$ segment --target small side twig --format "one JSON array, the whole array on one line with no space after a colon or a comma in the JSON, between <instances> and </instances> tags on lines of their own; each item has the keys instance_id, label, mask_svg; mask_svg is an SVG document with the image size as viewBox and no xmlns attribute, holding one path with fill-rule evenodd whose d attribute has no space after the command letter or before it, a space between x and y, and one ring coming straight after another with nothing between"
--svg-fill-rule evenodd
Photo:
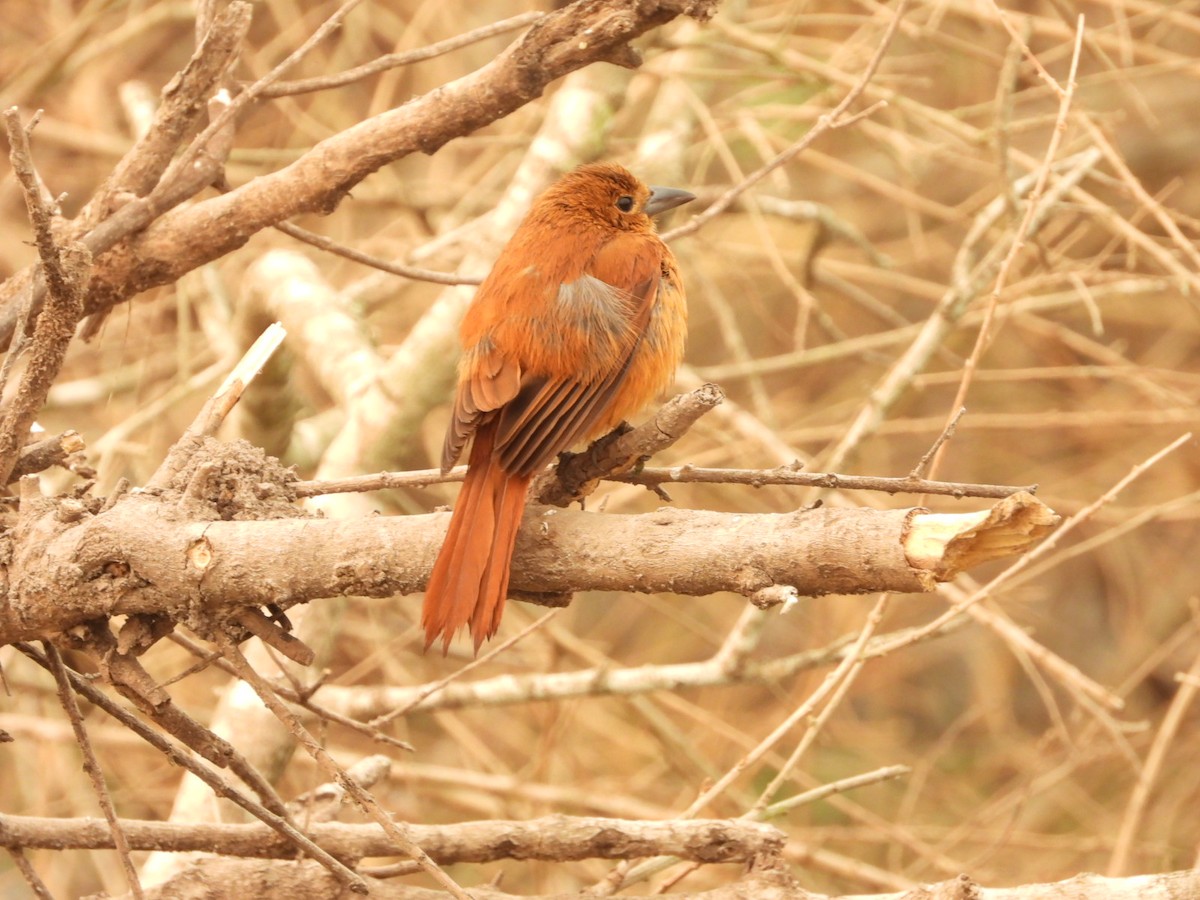
<instances>
[{"instance_id":1,"label":"small side twig","mask_svg":"<svg viewBox=\"0 0 1200 900\"><path fill-rule=\"evenodd\" d=\"M233 617L236 622L271 647L292 661L302 666L310 666L315 659L315 652L292 634L285 631L256 609L246 607Z\"/></svg>"},{"instance_id":2,"label":"small side twig","mask_svg":"<svg viewBox=\"0 0 1200 900\"><path fill-rule=\"evenodd\" d=\"M782 815L800 806L810 804L834 795L911 774L912 770L908 765L890 765L868 772L834 781L770 804L752 818L756 821L765 821Z\"/></svg>"},{"instance_id":3,"label":"small side twig","mask_svg":"<svg viewBox=\"0 0 1200 900\"><path fill-rule=\"evenodd\" d=\"M462 676L486 663L543 626L558 613L558 609L553 609L519 632L445 677L423 687L408 703L375 718L369 724L373 727L381 727L405 715L428 698Z\"/></svg>"},{"instance_id":4,"label":"small side twig","mask_svg":"<svg viewBox=\"0 0 1200 900\"><path fill-rule=\"evenodd\" d=\"M83 768L90 781L112 836L114 844L132 894L140 900L144 896L139 877L130 857L130 848L118 818L101 769L94 752L77 703L69 682L65 665L57 649L48 641L43 641L43 648L55 681L60 704L66 713L83 757Z\"/></svg>"},{"instance_id":5,"label":"small side twig","mask_svg":"<svg viewBox=\"0 0 1200 900\"><path fill-rule=\"evenodd\" d=\"M800 806L807 805L829 797L863 787L910 775L912 768L902 765L891 765L858 775L844 778L792 796L761 809L755 809L740 817L738 821L765 821L782 815ZM670 887L674 887L684 878L701 867L703 863L696 861L689 861L684 864L681 870L667 880ZM665 857L656 867L665 869L673 861Z\"/></svg>"},{"instance_id":6,"label":"small side twig","mask_svg":"<svg viewBox=\"0 0 1200 900\"><path fill-rule=\"evenodd\" d=\"M959 422L966 413L966 407L959 407L957 411L947 422L931 446L923 455L908 475L909 479L922 479L931 462L942 446L952 438Z\"/></svg>"},{"instance_id":7,"label":"small side twig","mask_svg":"<svg viewBox=\"0 0 1200 900\"><path fill-rule=\"evenodd\" d=\"M287 222L279 222L274 227L279 231L314 247L373 268L408 279L452 286L465 285L478 285L483 281L481 276L467 276L427 269L386 260L351 248L316 233Z\"/></svg>"},{"instance_id":8,"label":"small side twig","mask_svg":"<svg viewBox=\"0 0 1200 900\"><path fill-rule=\"evenodd\" d=\"M75 430L68 430L60 434L44 438L26 445L22 448L8 480L9 484L16 482L25 475L41 472L53 466L62 464L73 454L81 452L87 447L83 439Z\"/></svg>"},{"instance_id":9,"label":"small side twig","mask_svg":"<svg viewBox=\"0 0 1200 900\"><path fill-rule=\"evenodd\" d=\"M205 403L193 421L165 456L157 471L147 480L146 487L150 489L163 489L185 467L205 437L213 435L240 399L246 389L284 340L287 331L277 321L267 328L246 352L215 392Z\"/></svg>"},{"instance_id":10,"label":"small side twig","mask_svg":"<svg viewBox=\"0 0 1200 900\"><path fill-rule=\"evenodd\" d=\"M16 867L38 900L54 900L53 896L25 855L20 846L6 848Z\"/></svg>"}]
</instances>

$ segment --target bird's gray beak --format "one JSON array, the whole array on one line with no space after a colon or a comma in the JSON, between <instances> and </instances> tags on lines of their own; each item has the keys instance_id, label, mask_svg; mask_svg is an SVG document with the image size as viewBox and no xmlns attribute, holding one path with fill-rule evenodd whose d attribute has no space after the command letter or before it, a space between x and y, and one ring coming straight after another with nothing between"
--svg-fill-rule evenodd
<instances>
[{"instance_id":1,"label":"bird's gray beak","mask_svg":"<svg viewBox=\"0 0 1200 900\"><path fill-rule=\"evenodd\" d=\"M695 199L695 195L687 191L673 188L651 186L651 194L644 207L645 214L649 216L655 216L691 201Z\"/></svg>"}]
</instances>

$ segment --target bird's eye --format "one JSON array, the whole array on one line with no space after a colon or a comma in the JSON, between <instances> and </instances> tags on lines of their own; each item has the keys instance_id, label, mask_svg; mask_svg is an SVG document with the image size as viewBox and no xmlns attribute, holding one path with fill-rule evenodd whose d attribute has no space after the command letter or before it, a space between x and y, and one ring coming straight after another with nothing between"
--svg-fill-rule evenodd
<instances>
[{"instance_id":1,"label":"bird's eye","mask_svg":"<svg viewBox=\"0 0 1200 900\"><path fill-rule=\"evenodd\" d=\"M630 212L634 206L634 198L628 195L622 195L616 202L617 208L623 212Z\"/></svg>"}]
</instances>

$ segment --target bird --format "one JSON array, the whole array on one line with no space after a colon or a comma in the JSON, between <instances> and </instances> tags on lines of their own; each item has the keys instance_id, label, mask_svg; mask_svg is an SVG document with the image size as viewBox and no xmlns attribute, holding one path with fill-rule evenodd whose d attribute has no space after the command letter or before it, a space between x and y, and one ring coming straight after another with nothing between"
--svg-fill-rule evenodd
<instances>
[{"instance_id":1,"label":"bird","mask_svg":"<svg viewBox=\"0 0 1200 900\"><path fill-rule=\"evenodd\" d=\"M695 199L688 190L647 186L622 165L592 162L568 172L538 196L502 251L465 312L459 333L462 346L456 390L441 457L441 472L448 472L471 441L466 476L427 585L421 614L426 650L440 638L445 656L456 633L468 625L477 655L483 642L497 632L507 597L513 551L531 479L564 449L607 432L651 401L669 384L683 357L687 327L686 297L675 258L657 233L652 217Z\"/></svg>"}]
</instances>

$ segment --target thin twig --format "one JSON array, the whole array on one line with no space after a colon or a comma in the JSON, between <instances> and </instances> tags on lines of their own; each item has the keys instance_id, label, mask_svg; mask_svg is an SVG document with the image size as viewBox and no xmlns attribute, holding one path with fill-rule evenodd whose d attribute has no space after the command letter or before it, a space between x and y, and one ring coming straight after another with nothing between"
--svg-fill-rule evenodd
<instances>
[{"instance_id":1,"label":"thin twig","mask_svg":"<svg viewBox=\"0 0 1200 900\"><path fill-rule=\"evenodd\" d=\"M853 450L880 426L886 413L898 400L963 318L968 305L978 294L984 281L994 275L1002 261L997 244L974 266L970 265L974 250L987 231L1004 213L1007 207L1007 193L993 201L977 216L963 241L953 267L953 277L934 310L921 326L910 344L879 381L849 426L840 428L840 438L824 459L827 466L836 467L843 465ZM1091 171L1102 155L1096 148L1089 149L1055 163L1054 168L1065 171L1044 195L1043 202L1029 206L1036 211L1027 234L1032 234L1041 227L1048 215ZM1019 193L1030 189L1040 173L1033 172L1012 184L1012 190Z\"/></svg>"},{"instance_id":2,"label":"thin twig","mask_svg":"<svg viewBox=\"0 0 1200 900\"><path fill-rule=\"evenodd\" d=\"M889 595L884 594L876 603L855 640L838 666L826 675L821 684L748 753L695 799L677 818L682 819L693 818L722 793L751 766L760 760L793 728L807 717L830 697L837 694L840 686L858 672L867 657L864 652L871 637L881 620ZM625 862L616 867L606 879L591 889L595 896L609 896L674 864L678 859L661 856L638 863L635 867Z\"/></svg>"},{"instance_id":3,"label":"thin twig","mask_svg":"<svg viewBox=\"0 0 1200 900\"><path fill-rule=\"evenodd\" d=\"M149 126L115 167L109 181L89 204L89 214L100 216L108 215L119 202L121 195L140 197L150 193L168 168L179 145L192 134L206 112L206 102L220 86L222 78L235 63L252 18L250 3L233 2L223 8L219 16L215 15L215 3L198 4L195 32L195 49L186 65L177 73L164 90Z\"/></svg>"},{"instance_id":4,"label":"thin twig","mask_svg":"<svg viewBox=\"0 0 1200 900\"><path fill-rule=\"evenodd\" d=\"M966 407L960 407L955 415L950 418L938 436L930 447L923 455L910 472L907 478L914 479L922 479L931 461L943 445L952 438L959 422L966 413Z\"/></svg>"},{"instance_id":5,"label":"thin twig","mask_svg":"<svg viewBox=\"0 0 1200 900\"><path fill-rule=\"evenodd\" d=\"M1108 689L1083 673L1080 669L1040 643L1026 630L1016 623L997 606L976 603L966 607L967 613L974 619L997 634L1018 656L1025 655L1047 672L1083 704L1089 698L1107 708L1117 710L1122 708L1123 702L1119 692ZM965 598L968 594L955 584L943 583L939 589L953 599Z\"/></svg>"},{"instance_id":6,"label":"thin twig","mask_svg":"<svg viewBox=\"0 0 1200 900\"><path fill-rule=\"evenodd\" d=\"M479 285L482 281L482 277L460 275L417 267L389 261L354 249L334 241L324 236L287 222L279 222L274 227L279 231L305 243L325 251L382 271L412 280L453 286L462 285Z\"/></svg>"},{"instance_id":7,"label":"thin twig","mask_svg":"<svg viewBox=\"0 0 1200 900\"><path fill-rule=\"evenodd\" d=\"M1143 825L1146 809L1152 789L1163 771L1167 756L1186 714L1200 692L1200 654L1197 654L1187 673L1180 673L1179 688L1164 715L1138 774L1136 782L1128 800L1108 866L1108 875L1121 876L1127 869L1134 841Z\"/></svg>"},{"instance_id":8,"label":"thin twig","mask_svg":"<svg viewBox=\"0 0 1200 900\"><path fill-rule=\"evenodd\" d=\"M894 494L905 493L1000 499L1021 492L1037 493L1038 485L1005 485L927 480L910 476L893 477L804 472L795 463L770 469L709 468L686 465L669 467L646 467L638 471L605 477L608 481L640 485L703 483L708 484L740 484L758 488L769 486L788 486L825 488L833 490L864 490ZM467 466L458 466L443 474L438 468L405 472L387 472L329 480L292 482L298 497L308 497L334 493L371 491L405 487L419 487L463 481Z\"/></svg>"},{"instance_id":9,"label":"thin twig","mask_svg":"<svg viewBox=\"0 0 1200 900\"><path fill-rule=\"evenodd\" d=\"M20 872L33 893L38 900L54 900L53 896L28 859L21 848L22 847L5 847L15 866Z\"/></svg>"},{"instance_id":10,"label":"thin twig","mask_svg":"<svg viewBox=\"0 0 1200 900\"><path fill-rule=\"evenodd\" d=\"M168 190L173 180L191 169L213 140L232 126L238 116L288 71L300 62L319 44L339 28L345 18L363 0L345 0L302 44L265 74L236 95L192 141L163 177L159 184L152 193L156 194Z\"/></svg>"},{"instance_id":11,"label":"thin twig","mask_svg":"<svg viewBox=\"0 0 1200 900\"><path fill-rule=\"evenodd\" d=\"M168 452L154 474L147 480L146 488L164 488L185 467L205 438L214 434L242 396L245 390L283 342L287 332L279 322L269 325L234 366L221 384L201 408L192 422Z\"/></svg>"},{"instance_id":12,"label":"thin twig","mask_svg":"<svg viewBox=\"0 0 1200 900\"><path fill-rule=\"evenodd\" d=\"M132 702L147 716L164 730L210 762L223 768L227 767L255 792L265 808L277 815L286 815L285 805L271 784L245 757L234 745L185 712L143 667L134 652L125 652L104 621L93 621L75 630L74 635L86 634L80 645L92 652L101 663L101 670L116 690Z\"/></svg>"},{"instance_id":13,"label":"thin twig","mask_svg":"<svg viewBox=\"0 0 1200 900\"><path fill-rule=\"evenodd\" d=\"M826 132L842 125L842 118L872 80L890 46L908 6L908 0L899 0L880 42L855 84L831 111L820 116L817 122L797 141L729 189L710 206L687 222L663 234L662 239L669 242L696 232L705 224L724 212L743 194L769 174L792 160ZM880 104L873 104L871 110L877 109Z\"/></svg>"},{"instance_id":14,"label":"thin twig","mask_svg":"<svg viewBox=\"0 0 1200 900\"><path fill-rule=\"evenodd\" d=\"M327 868L339 882L353 889L355 884L361 885L359 892L365 891L365 883L352 871L317 845L284 816L277 815L224 779L214 768L177 746L116 703L81 676L67 669L67 675L73 690L115 719L158 750L170 762L186 769L206 784L216 795L230 800L276 831L302 851ZM29 644L19 642L12 645L20 652L48 671L51 671L49 660Z\"/></svg>"},{"instance_id":15,"label":"thin twig","mask_svg":"<svg viewBox=\"0 0 1200 900\"><path fill-rule=\"evenodd\" d=\"M445 677L422 688L410 702L372 720L368 725L379 728L405 715L428 698L443 689L452 682L496 657L544 625L558 613L559 609L552 609L516 634L490 649L484 655L473 660Z\"/></svg>"},{"instance_id":16,"label":"thin twig","mask_svg":"<svg viewBox=\"0 0 1200 900\"><path fill-rule=\"evenodd\" d=\"M839 684L867 658L864 652L881 619L889 597L886 593L876 602L854 642L848 648L838 666L825 677L820 686L800 704L765 738L722 777L693 801L681 815L684 819L693 817L722 793L739 775L756 762L798 723L808 716L834 692Z\"/></svg>"},{"instance_id":17,"label":"thin twig","mask_svg":"<svg viewBox=\"0 0 1200 900\"><path fill-rule=\"evenodd\" d=\"M95 258L212 183L232 146L232 119L225 120L221 128L211 130L201 145L191 144L184 164L170 165L176 145L188 134L207 96L210 119L227 106L228 92L211 93L212 86L231 63L251 23L251 5L245 2L232 2L206 33L188 63L172 83L175 89L158 109L153 125L117 165L111 177L70 230ZM47 288L44 268L40 266L30 269L20 291L20 302L12 332L6 322L0 325L0 345L10 340L15 348L21 347L25 322L30 312L40 312ZM90 315L83 336L92 335L107 314L107 307ZM208 153L201 162L200 152Z\"/></svg>"},{"instance_id":18,"label":"thin twig","mask_svg":"<svg viewBox=\"0 0 1200 900\"><path fill-rule=\"evenodd\" d=\"M906 776L913 771L909 766L892 765L855 776L840 779L800 793L772 804L762 809L755 808L738 819L749 821L765 821L785 814L799 807L859 788ZM688 875L702 867L703 862L689 861L679 871L660 885L656 893L660 893L677 885ZM647 877L673 864L675 860L663 857L652 869L648 866L642 877ZM640 874L635 870L630 877Z\"/></svg>"},{"instance_id":19,"label":"thin twig","mask_svg":"<svg viewBox=\"0 0 1200 900\"><path fill-rule=\"evenodd\" d=\"M863 640L853 663L848 668L827 701L815 717L810 718L804 733L783 765L779 767L769 784L762 790L758 799L745 816L756 819L763 815L770 802L788 780L801 759L819 735L825 724L837 709L856 680L868 658L862 652L866 645ZM873 632L880 622L887 607L889 595L883 595L872 611L868 624Z\"/></svg>"},{"instance_id":20,"label":"thin twig","mask_svg":"<svg viewBox=\"0 0 1200 900\"><path fill-rule=\"evenodd\" d=\"M1127 486L1168 455L1191 440L1191 433L1186 433L1132 468L1127 474L1095 500L1087 505L1069 518L1043 541L1022 556L988 583L970 594L963 600L953 603L948 610L930 622L915 629L892 647L892 651L908 646L934 634L963 614L966 608L994 595L997 589L1056 547L1069 534L1082 523L1088 520L1101 508L1109 503Z\"/></svg>"},{"instance_id":21,"label":"thin twig","mask_svg":"<svg viewBox=\"0 0 1200 900\"><path fill-rule=\"evenodd\" d=\"M259 96L264 99L268 99L341 87L394 68L427 60L493 37L536 23L546 14L537 10L513 16L420 48L381 56L366 64L336 74L276 83L260 91Z\"/></svg>"},{"instance_id":22,"label":"thin twig","mask_svg":"<svg viewBox=\"0 0 1200 900\"><path fill-rule=\"evenodd\" d=\"M799 806L806 805L825 799L836 794L909 775L913 771L909 766L899 765L891 765L858 775L837 780L773 803L760 810L754 819L758 821L765 821L791 811Z\"/></svg>"},{"instance_id":23,"label":"thin twig","mask_svg":"<svg viewBox=\"0 0 1200 900\"><path fill-rule=\"evenodd\" d=\"M951 408L958 411L964 406L975 372L984 353L993 340L992 325L1011 268L1034 229L1034 220L1063 137L1076 86L1076 78L1083 43L1084 20L1081 14L1077 21L1077 32L1066 87L1060 89L1060 104L1057 116L1036 182L1026 201L1025 213L997 273L974 345L963 366L962 377ZM940 446L935 452L930 468L931 473L936 472L944 450ZM957 420L961 413L953 413L947 423ZM1001 12L1001 17L1008 28L1008 22ZM1038 65L1045 78L1050 78Z\"/></svg>"},{"instance_id":24,"label":"thin twig","mask_svg":"<svg viewBox=\"0 0 1200 900\"><path fill-rule=\"evenodd\" d=\"M356 783L307 730L296 715L280 700L272 686L252 668L235 642L222 632L217 632L214 636L226 659L233 665L239 677L253 688L263 702L306 750L326 776L340 785L361 809L381 826L390 839L408 856L420 865L423 870L459 900L471 900L470 896L437 865L405 832L380 805L371 793Z\"/></svg>"},{"instance_id":25,"label":"thin twig","mask_svg":"<svg viewBox=\"0 0 1200 900\"><path fill-rule=\"evenodd\" d=\"M354 730L382 743L410 752L415 750L410 743L391 736L376 728L317 703L310 697L319 688L319 684L302 690L296 690L280 686L275 687L276 692L286 700L307 710L320 718ZM237 670L227 661L219 651L208 652L193 640L177 632L172 632L167 638L197 657L198 662L172 678L163 682L163 686L177 681L199 670L212 665L234 678L238 677Z\"/></svg>"},{"instance_id":26,"label":"thin twig","mask_svg":"<svg viewBox=\"0 0 1200 900\"><path fill-rule=\"evenodd\" d=\"M83 757L83 768L90 781L113 838L114 844L132 894L140 900L144 895L138 874L130 856L130 847L118 818L100 766L95 754L67 675L67 670L56 647L50 641L43 641L44 652L55 681L60 704L66 713Z\"/></svg>"}]
</instances>

